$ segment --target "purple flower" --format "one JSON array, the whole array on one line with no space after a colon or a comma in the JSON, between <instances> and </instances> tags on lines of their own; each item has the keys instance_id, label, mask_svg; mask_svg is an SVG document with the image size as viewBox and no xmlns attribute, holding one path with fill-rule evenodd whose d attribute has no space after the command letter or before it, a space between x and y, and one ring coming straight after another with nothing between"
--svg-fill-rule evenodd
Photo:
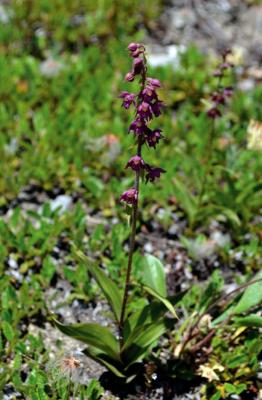
<instances>
[{"instance_id":1,"label":"purple flower","mask_svg":"<svg viewBox=\"0 0 262 400\"><path fill-rule=\"evenodd\" d=\"M153 115L153 111L151 105L148 103L144 101L139 105L139 106L137 110L138 115L139 113L140 118L144 119L149 120L151 119Z\"/></svg>"},{"instance_id":2,"label":"purple flower","mask_svg":"<svg viewBox=\"0 0 262 400\"><path fill-rule=\"evenodd\" d=\"M136 155L137 156L133 156L128 162L126 166L126 168L130 167L131 168L135 171L139 171L141 169L145 167L145 163L143 159L140 156Z\"/></svg>"},{"instance_id":3,"label":"purple flower","mask_svg":"<svg viewBox=\"0 0 262 400\"><path fill-rule=\"evenodd\" d=\"M147 164L146 166L147 170L146 178L146 182L151 181L149 182L153 182L156 180L154 179L160 178L161 173L165 173L166 171L164 169L156 167L151 167L151 166Z\"/></svg>"},{"instance_id":4,"label":"purple flower","mask_svg":"<svg viewBox=\"0 0 262 400\"><path fill-rule=\"evenodd\" d=\"M136 43L130 43L128 47L128 48L130 51L130 56L134 58L137 58L140 54L144 53L145 49L145 48L142 44Z\"/></svg>"},{"instance_id":5,"label":"purple flower","mask_svg":"<svg viewBox=\"0 0 262 400\"><path fill-rule=\"evenodd\" d=\"M209 117L211 118L214 119L221 116L221 112L215 107L213 107L207 111L208 118Z\"/></svg>"},{"instance_id":6,"label":"purple flower","mask_svg":"<svg viewBox=\"0 0 262 400\"><path fill-rule=\"evenodd\" d=\"M162 139L164 136L161 134L162 130L160 129L155 129L155 130L148 132L146 136L146 141L149 147L156 147L156 144L158 144L161 138Z\"/></svg>"},{"instance_id":7,"label":"purple flower","mask_svg":"<svg viewBox=\"0 0 262 400\"><path fill-rule=\"evenodd\" d=\"M144 120L140 118L136 118L131 124L129 128L129 132L132 131L137 135L142 135L140 134L146 133L149 128L147 127L145 122Z\"/></svg>"},{"instance_id":8,"label":"purple flower","mask_svg":"<svg viewBox=\"0 0 262 400\"><path fill-rule=\"evenodd\" d=\"M144 69L144 63L142 58L135 58L133 62L133 74L136 75L140 74Z\"/></svg>"},{"instance_id":9,"label":"purple flower","mask_svg":"<svg viewBox=\"0 0 262 400\"><path fill-rule=\"evenodd\" d=\"M228 55L231 54L232 54L232 50L229 48L225 48L227 49L224 49L221 53L223 60L225 61Z\"/></svg>"},{"instance_id":10,"label":"purple flower","mask_svg":"<svg viewBox=\"0 0 262 400\"><path fill-rule=\"evenodd\" d=\"M141 49L138 49L135 51L131 53L131 56L134 58L140 57L138 56L143 53L144 53L144 50L140 48Z\"/></svg>"},{"instance_id":11,"label":"purple flower","mask_svg":"<svg viewBox=\"0 0 262 400\"><path fill-rule=\"evenodd\" d=\"M161 109L163 108L164 104L162 101L157 101L151 105L153 112L156 118L157 117L160 115L161 115Z\"/></svg>"},{"instance_id":12,"label":"purple flower","mask_svg":"<svg viewBox=\"0 0 262 400\"><path fill-rule=\"evenodd\" d=\"M211 96L212 101L216 103L217 104L225 104L225 100L224 93L216 92L214 92Z\"/></svg>"},{"instance_id":13,"label":"purple flower","mask_svg":"<svg viewBox=\"0 0 262 400\"><path fill-rule=\"evenodd\" d=\"M233 64L231 63L225 62L219 65L220 69L223 69L221 70L226 69L233 68Z\"/></svg>"},{"instance_id":14,"label":"purple flower","mask_svg":"<svg viewBox=\"0 0 262 400\"><path fill-rule=\"evenodd\" d=\"M120 201L124 201L128 204L132 204L132 205L137 203L138 197L138 191L134 188L130 188L121 195L120 200Z\"/></svg>"},{"instance_id":15,"label":"purple flower","mask_svg":"<svg viewBox=\"0 0 262 400\"><path fill-rule=\"evenodd\" d=\"M146 86L143 90L140 96L143 100L149 102L153 100L157 100L157 95L154 88L153 87L149 85L150 86Z\"/></svg>"},{"instance_id":16,"label":"purple flower","mask_svg":"<svg viewBox=\"0 0 262 400\"><path fill-rule=\"evenodd\" d=\"M122 106L126 109L128 109L132 103L133 104L135 105L135 99L136 95L132 93L126 92L128 91L123 91L118 97L123 99L123 101Z\"/></svg>"},{"instance_id":17,"label":"purple flower","mask_svg":"<svg viewBox=\"0 0 262 400\"><path fill-rule=\"evenodd\" d=\"M152 87L156 89L156 88L160 88L161 86L161 84L159 80L157 79L151 78L147 78L147 82L149 82L149 83Z\"/></svg>"},{"instance_id":18,"label":"purple flower","mask_svg":"<svg viewBox=\"0 0 262 400\"><path fill-rule=\"evenodd\" d=\"M136 51L140 46L138 43L130 43L128 46L128 50L130 50L132 52Z\"/></svg>"},{"instance_id":19,"label":"purple flower","mask_svg":"<svg viewBox=\"0 0 262 400\"><path fill-rule=\"evenodd\" d=\"M232 96L234 91L233 87L229 86L230 87L225 87L224 90L224 94L226 97L230 97Z\"/></svg>"},{"instance_id":20,"label":"purple flower","mask_svg":"<svg viewBox=\"0 0 262 400\"><path fill-rule=\"evenodd\" d=\"M130 82L134 81L134 77L135 77L133 72L128 72L125 77L125 80L129 82Z\"/></svg>"},{"instance_id":21,"label":"purple flower","mask_svg":"<svg viewBox=\"0 0 262 400\"><path fill-rule=\"evenodd\" d=\"M222 77L223 76L223 72L219 69L218 69L214 71L213 72L213 76L218 77Z\"/></svg>"}]
</instances>

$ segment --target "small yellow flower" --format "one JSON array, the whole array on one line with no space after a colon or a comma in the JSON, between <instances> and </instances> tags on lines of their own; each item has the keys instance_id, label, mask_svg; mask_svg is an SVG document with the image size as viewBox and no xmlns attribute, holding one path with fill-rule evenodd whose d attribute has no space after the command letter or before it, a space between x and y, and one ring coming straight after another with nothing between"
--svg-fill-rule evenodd
<instances>
[{"instance_id":1,"label":"small yellow flower","mask_svg":"<svg viewBox=\"0 0 262 400\"><path fill-rule=\"evenodd\" d=\"M201 365L198 370L199 375L203 377L208 379L209 382L211 382L215 380L219 380L219 377L215 370L220 372L224 371L224 367L223 366L219 364L215 364L212 366L209 364L203 364L205 365Z\"/></svg>"},{"instance_id":2,"label":"small yellow flower","mask_svg":"<svg viewBox=\"0 0 262 400\"><path fill-rule=\"evenodd\" d=\"M262 151L262 122L258 121L252 120L249 123L247 130L247 148L251 150Z\"/></svg>"}]
</instances>

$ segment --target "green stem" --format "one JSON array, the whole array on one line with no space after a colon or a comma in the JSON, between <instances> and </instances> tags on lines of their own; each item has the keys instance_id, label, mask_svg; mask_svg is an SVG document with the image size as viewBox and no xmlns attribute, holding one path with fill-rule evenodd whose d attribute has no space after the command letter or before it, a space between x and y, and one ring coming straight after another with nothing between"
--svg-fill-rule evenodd
<instances>
[{"instance_id":1,"label":"green stem","mask_svg":"<svg viewBox=\"0 0 262 400\"><path fill-rule=\"evenodd\" d=\"M130 284L130 280L132 267L132 263L135 244L135 239L137 222L138 210L138 197L136 203L132 205L131 224L131 230L129 248L128 262L126 275L124 292L120 318L119 325L120 340L120 344L121 348L123 344L123 331L125 316L126 307L128 298L128 293ZM139 197L140 171L136 171L135 183L134 187L137 191ZM138 140L137 155L141 156L142 141L140 136Z\"/></svg>"},{"instance_id":2,"label":"green stem","mask_svg":"<svg viewBox=\"0 0 262 400\"><path fill-rule=\"evenodd\" d=\"M133 255L135 246L135 240L137 223L138 211L139 190L140 176L140 170L137 170L135 177L135 183L134 187L137 192L137 201L133 204L132 208L131 219L131 230L129 246L128 263L127 267L125 283L123 299L121 310L119 325L118 326L119 330L119 334L120 348L122 348L124 343L123 333L125 317L128 295L130 284L130 280L131 276ZM140 95L145 88L146 82L146 74L147 72L146 59L144 54L144 68L141 74L141 80L140 82L141 86ZM142 135L139 135L137 142L137 156L141 157L143 141ZM137 104L137 108L139 104L139 100Z\"/></svg>"}]
</instances>

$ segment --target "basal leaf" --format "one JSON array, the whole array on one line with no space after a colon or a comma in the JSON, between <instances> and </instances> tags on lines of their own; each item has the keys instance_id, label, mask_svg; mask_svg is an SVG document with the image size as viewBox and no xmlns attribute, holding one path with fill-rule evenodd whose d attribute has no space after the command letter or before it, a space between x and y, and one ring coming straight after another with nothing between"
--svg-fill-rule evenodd
<instances>
[{"instance_id":1,"label":"basal leaf","mask_svg":"<svg viewBox=\"0 0 262 400\"><path fill-rule=\"evenodd\" d=\"M124 340L126 341L131 333L138 327L142 325L156 321L163 316L163 315L166 310L166 308L163 303L162 303L158 301L154 301L133 313L127 319L126 317L124 328Z\"/></svg>"},{"instance_id":2,"label":"basal leaf","mask_svg":"<svg viewBox=\"0 0 262 400\"><path fill-rule=\"evenodd\" d=\"M152 255L146 255L145 260L142 279L143 283L149 287L150 287L160 294L161 296L166 297L167 290L166 289L166 279L164 267L160 260Z\"/></svg>"},{"instance_id":3,"label":"basal leaf","mask_svg":"<svg viewBox=\"0 0 262 400\"><path fill-rule=\"evenodd\" d=\"M98 349L114 359L119 361L119 347L118 343L116 339L111 332L107 328L95 323L84 323L69 325L65 325L53 319L55 324L60 331L73 338L81 341Z\"/></svg>"},{"instance_id":4,"label":"basal leaf","mask_svg":"<svg viewBox=\"0 0 262 400\"><path fill-rule=\"evenodd\" d=\"M173 306L169 300L165 297L162 296L156 292L153 288L143 285L143 289L149 293L151 295L163 303L168 310L172 313L174 317L178 319L177 313L176 312Z\"/></svg>"},{"instance_id":5,"label":"basal leaf","mask_svg":"<svg viewBox=\"0 0 262 400\"><path fill-rule=\"evenodd\" d=\"M162 320L148 324L142 325L136 329L130 336L124 345L121 352L123 359L130 363L129 365L140 360L146 353L151 345L161 336L165 333L168 328L168 323L166 319L160 319Z\"/></svg>"},{"instance_id":6,"label":"basal leaf","mask_svg":"<svg viewBox=\"0 0 262 400\"><path fill-rule=\"evenodd\" d=\"M103 292L113 311L117 321L119 321L121 312L122 299L120 291L115 283L91 260L79 250L75 248L75 254L80 261L85 263L89 272L90 272L97 282Z\"/></svg>"},{"instance_id":7,"label":"basal leaf","mask_svg":"<svg viewBox=\"0 0 262 400\"><path fill-rule=\"evenodd\" d=\"M122 366L121 363L116 361L116 360L111 358L106 354L95 348L91 346L90 346L84 350L83 353L98 362L104 366L120 378L125 378L125 375L121 372L123 368L123 364Z\"/></svg>"}]
</instances>

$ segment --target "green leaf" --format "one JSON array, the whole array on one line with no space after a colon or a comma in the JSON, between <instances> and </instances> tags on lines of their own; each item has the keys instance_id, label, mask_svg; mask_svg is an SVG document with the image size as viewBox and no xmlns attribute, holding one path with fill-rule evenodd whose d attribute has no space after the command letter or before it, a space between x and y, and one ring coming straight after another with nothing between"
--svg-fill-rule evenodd
<instances>
[{"instance_id":1,"label":"green leaf","mask_svg":"<svg viewBox=\"0 0 262 400\"><path fill-rule=\"evenodd\" d=\"M234 319L234 323L240 326L255 327L261 327L262 329L262 317L258 315L254 314L250 314L250 315L243 317L235 317Z\"/></svg>"},{"instance_id":2,"label":"green leaf","mask_svg":"<svg viewBox=\"0 0 262 400\"><path fill-rule=\"evenodd\" d=\"M122 349L121 353L124 359L129 362L128 366L135 362L139 361L147 352L149 347L161 336L165 333L168 328L167 320L161 319L159 321L144 325L142 325L136 329L129 337Z\"/></svg>"},{"instance_id":3,"label":"green leaf","mask_svg":"<svg viewBox=\"0 0 262 400\"><path fill-rule=\"evenodd\" d=\"M101 364L111 371L117 376L120 378L125 378L125 375L120 371L123 369L123 365L120 364L120 362L116 362L116 360L111 358L105 353L91 346L89 346L89 347L83 350L83 353Z\"/></svg>"},{"instance_id":4,"label":"green leaf","mask_svg":"<svg viewBox=\"0 0 262 400\"><path fill-rule=\"evenodd\" d=\"M145 258L145 263L143 271L142 281L146 286L150 287L160 294L161 296L166 297L167 292L166 287L166 279L164 267L160 260L155 257L151 255L146 255Z\"/></svg>"},{"instance_id":5,"label":"green leaf","mask_svg":"<svg viewBox=\"0 0 262 400\"><path fill-rule=\"evenodd\" d=\"M245 390L247 389L247 385L245 383L241 383L235 386L236 392L236 394L240 394L241 393Z\"/></svg>"},{"instance_id":6,"label":"green leaf","mask_svg":"<svg viewBox=\"0 0 262 400\"><path fill-rule=\"evenodd\" d=\"M15 337L15 333L11 325L6 321L2 321L2 330L4 334L4 335L9 342L11 342Z\"/></svg>"},{"instance_id":7,"label":"green leaf","mask_svg":"<svg viewBox=\"0 0 262 400\"><path fill-rule=\"evenodd\" d=\"M245 312L251 308L261 303L262 299L262 279L261 281L253 284L247 287L239 301L234 310L234 313L237 314ZM254 278L254 280L262 278L262 272L259 272Z\"/></svg>"},{"instance_id":8,"label":"green leaf","mask_svg":"<svg viewBox=\"0 0 262 400\"><path fill-rule=\"evenodd\" d=\"M177 313L176 312L173 306L169 300L165 297L162 296L156 292L153 288L143 285L142 284L143 289L149 293L151 295L162 302L168 310L172 313L174 317L178 319Z\"/></svg>"},{"instance_id":9,"label":"green leaf","mask_svg":"<svg viewBox=\"0 0 262 400\"><path fill-rule=\"evenodd\" d=\"M220 315L214 320L212 321L211 326L214 327L218 324L225 320L225 319L230 316L229 315L233 314L233 313L235 306L231 306L229 307Z\"/></svg>"},{"instance_id":10,"label":"green leaf","mask_svg":"<svg viewBox=\"0 0 262 400\"><path fill-rule=\"evenodd\" d=\"M94 263L94 262L84 255L84 253L74 247L75 254L79 260L85 263L89 272L91 273L97 282L103 292L111 307L113 311L117 321L119 322L121 313L122 299L120 291L115 283L98 267Z\"/></svg>"},{"instance_id":11,"label":"green leaf","mask_svg":"<svg viewBox=\"0 0 262 400\"><path fill-rule=\"evenodd\" d=\"M220 207L221 211L222 214L226 216L229 221L234 225L236 226L240 226L241 224L241 222L236 212L231 209L224 207Z\"/></svg>"},{"instance_id":12,"label":"green leaf","mask_svg":"<svg viewBox=\"0 0 262 400\"><path fill-rule=\"evenodd\" d=\"M211 400L220 400L221 398L221 394L218 390L210 399Z\"/></svg>"},{"instance_id":13,"label":"green leaf","mask_svg":"<svg viewBox=\"0 0 262 400\"><path fill-rule=\"evenodd\" d=\"M124 340L126 341L131 333L138 327L142 325L156 321L163 316L164 312L166 311L166 307L161 303L158 301L154 301L149 304L146 305L135 312L134 312L127 318L126 318L124 326Z\"/></svg>"},{"instance_id":14,"label":"green leaf","mask_svg":"<svg viewBox=\"0 0 262 400\"><path fill-rule=\"evenodd\" d=\"M55 324L60 331L73 338L81 341L98 349L102 351L109 356L116 360L119 360L119 348L118 343L116 339L113 335L107 328L95 323L84 323L69 325L64 325L57 321L58 320L53 319Z\"/></svg>"},{"instance_id":15,"label":"green leaf","mask_svg":"<svg viewBox=\"0 0 262 400\"><path fill-rule=\"evenodd\" d=\"M227 392L228 393L232 393L230 394L235 393L236 393L236 389L235 386L230 383L226 383L225 382L224 387Z\"/></svg>"}]
</instances>

